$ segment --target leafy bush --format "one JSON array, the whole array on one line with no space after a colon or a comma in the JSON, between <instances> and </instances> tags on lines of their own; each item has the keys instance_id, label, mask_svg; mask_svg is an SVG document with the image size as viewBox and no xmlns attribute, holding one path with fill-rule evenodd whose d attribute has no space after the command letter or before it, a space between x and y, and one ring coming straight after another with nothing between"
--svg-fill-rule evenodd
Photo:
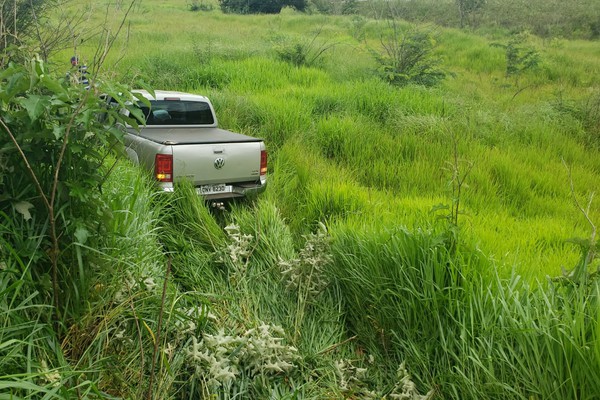
<instances>
[{"instance_id":1,"label":"leafy bush","mask_svg":"<svg viewBox=\"0 0 600 400\"><path fill-rule=\"evenodd\" d=\"M289 260L279 259L279 266L287 288L293 290L298 290L303 296L316 296L323 291L325 287L329 284L324 272L327 264L331 262L331 258L329 248L329 243L330 239L327 235L326 226L320 223L318 232L304 236L306 240L305 247L299 252L299 257Z\"/></svg>"},{"instance_id":2,"label":"leafy bush","mask_svg":"<svg viewBox=\"0 0 600 400\"><path fill-rule=\"evenodd\" d=\"M198 0L189 0L187 4L190 11L212 11L213 9L213 5L204 3L204 1Z\"/></svg>"},{"instance_id":3,"label":"leafy bush","mask_svg":"<svg viewBox=\"0 0 600 400\"><path fill-rule=\"evenodd\" d=\"M596 92L584 101L582 108L580 117L588 134L588 143L596 148L600 148L600 92Z\"/></svg>"},{"instance_id":4,"label":"leafy bush","mask_svg":"<svg viewBox=\"0 0 600 400\"><path fill-rule=\"evenodd\" d=\"M594 0L583 0L568 2L553 0L531 0L526 2L518 0L407 0L399 1L377 0L359 2L361 13L376 18L383 18L393 16L399 16L406 21L422 23L432 23L443 26L461 28L465 27L478 28L505 29L510 31L527 29L535 34L546 38L561 37L589 39L593 40L600 36L600 10ZM314 0L320 3L327 2L326 0Z\"/></svg>"},{"instance_id":5,"label":"leafy bush","mask_svg":"<svg viewBox=\"0 0 600 400\"><path fill-rule=\"evenodd\" d=\"M507 44L495 43L491 46L503 48L505 50L506 64L506 77L517 77L525 72L533 69L538 66L540 60L540 56L537 50L525 44L528 38L528 33L524 32L513 35Z\"/></svg>"},{"instance_id":6,"label":"leafy bush","mask_svg":"<svg viewBox=\"0 0 600 400\"><path fill-rule=\"evenodd\" d=\"M486 0L456 0L456 5L457 5L460 18L460 27L462 28L467 25L471 25L470 20L473 14L480 10L486 4Z\"/></svg>"},{"instance_id":7,"label":"leafy bush","mask_svg":"<svg viewBox=\"0 0 600 400\"><path fill-rule=\"evenodd\" d=\"M290 40L282 36L276 35L273 40L275 51L279 59L298 67L303 66L314 66L320 62L324 53L338 44L326 41L322 42L318 40L322 30L319 29L308 38L303 40Z\"/></svg>"},{"instance_id":8,"label":"leafy bush","mask_svg":"<svg viewBox=\"0 0 600 400\"><path fill-rule=\"evenodd\" d=\"M253 14L261 13L270 14L278 14L284 6L289 6L303 12L306 7L306 0L219 0L221 10L226 13Z\"/></svg>"},{"instance_id":9,"label":"leafy bush","mask_svg":"<svg viewBox=\"0 0 600 400\"><path fill-rule=\"evenodd\" d=\"M383 34L381 38L381 46L380 50L370 49L379 66L379 75L386 81L393 85L402 86L412 83L427 86L434 86L446 77L446 73L439 67L441 60L433 54L436 43L435 36L431 32L412 28L403 34L393 19L387 34Z\"/></svg>"},{"instance_id":10,"label":"leafy bush","mask_svg":"<svg viewBox=\"0 0 600 400\"><path fill-rule=\"evenodd\" d=\"M581 100L576 100L563 99L562 95L558 95L552 104L554 109L558 112L563 121L577 122L573 125L581 127L580 139L588 147L597 149L600 148L600 92L596 91L591 93L588 97Z\"/></svg>"},{"instance_id":11,"label":"leafy bush","mask_svg":"<svg viewBox=\"0 0 600 400\"><path fill-rule=\"evenodd\" d=\"M353 38L359 41L360 41L364 40L365 36L365 28L367 21L365 18L359 15L354 15L351 20L352 21L351 32Z\"/></svg>"},{"instance_id":12,"label":"leafy bush","mask_svg":"<svg viewBox=\"0 0 600 400\"><path fill-rule=\"evenodd\" d=\"M315 7L317 11L324 14L343 15L348 15L357 13L359 8L358 5L358 0L311 0L311 5Z\"/></svg>"},{"instance_id":13,"label":"leafy bush","mask_svg":"<svg viewBox=\"0 0 600 400\"><path fill-rule=\"evenodd\" d=\"M116 124L126 121L137 127L136 121L106 107L98 92L108 93L119 101L123 107L132 108L124 102L132 98L127 88L121 85L97 81L90 90L85 90L82 85L73 85L63 77L58 77L48 70L46 63L37 56L28 56L21 51L13 50L10 59L23 59L22 63L10 62L0 75L0 128L3 132L0 138L0 168L3 172L0 176L0 211L20 220L31 221L33 231L39 231L40 245L33 253L27 255L27 262L33 262L33 271L38 274L51 274L53 296L58 310L58 300L71 301L63 288L81 283L80 279L67 279L68 285L59 285L59 263L69 264L73 261L61 257L61 249L76 243L83 245L97 228L96 216L102 214L102 206L99 200L100 189L111 167L107 164L108 156L121 154L123 133ZM67 276L74 274L70 267L62 272ZM133 114L141 118L139 111L132 109ZM82 294L83 287L74 291ZM101 114L105 115L102 121L97 117ZM47 267L49 261L52 267L50 272Z\"/></svg>"}]
</instances>

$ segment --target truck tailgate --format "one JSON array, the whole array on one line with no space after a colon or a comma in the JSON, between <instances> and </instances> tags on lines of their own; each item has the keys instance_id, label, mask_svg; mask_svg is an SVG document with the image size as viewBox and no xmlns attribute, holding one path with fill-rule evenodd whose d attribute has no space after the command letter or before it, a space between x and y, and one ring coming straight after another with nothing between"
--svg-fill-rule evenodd
<instances>
[{"instance_id":1,"label":"truck tailgate","mask_svg":"<svg viewBox=\"0 0 600 400\"><path fill-rule=\"evenodd\" d=\"M262 143L258 141L246 142L241 141L228 143L177 144L172 145L173 153L173 173L175 182L185 179L197 186L213 184L226 184L258 181L260 177L261 148Z\"/></svg>"}]
</instances>

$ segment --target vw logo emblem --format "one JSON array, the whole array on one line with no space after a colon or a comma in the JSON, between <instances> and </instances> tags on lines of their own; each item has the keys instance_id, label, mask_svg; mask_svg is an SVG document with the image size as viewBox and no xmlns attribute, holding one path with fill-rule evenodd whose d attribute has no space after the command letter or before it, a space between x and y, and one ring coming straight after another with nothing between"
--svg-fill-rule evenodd
<instances>
[{"instance_id":1,"label":"vw logo emblem","mask_svg":"<svg viewBox=\"0 0 600 400\"><path fill-rule=\"evenodd\" d=\"M221 169L224 165L225 164L225 160L222 158L216 158L214 162L214 167L217 169Z\"/></svg>"}]
</instances>

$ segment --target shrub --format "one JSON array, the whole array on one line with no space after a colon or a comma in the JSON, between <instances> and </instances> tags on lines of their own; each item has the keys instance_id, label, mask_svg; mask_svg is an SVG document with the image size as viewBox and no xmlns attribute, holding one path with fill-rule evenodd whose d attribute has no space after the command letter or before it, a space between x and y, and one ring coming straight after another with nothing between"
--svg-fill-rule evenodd
<instances>
[{"instance_id":1,"label":"shrub","mask_svg":"<svg viewBox=\"0 0 600 400\"><path fill-rule=\"evenodd\" d=\"M413 28L404 33L400 32L395 20L391 20L389 32L381 37L381 50L370 49L379 65L379 74L384 80L393 85L402 86L412 83L427 86L434 86L446 77L446 73L439 67L441 60L432 53L437 43L434 36L431 32Z\"/></svg>"},{"instance_id":2,"label":"shrub","mask_svg":"<svg viewBox=\"0 0 600 400\"><path fill-rule=\"evenodd\" d=\"M335 47L338 43L331 43L327 41L317 41L322 32L322 28L312 34L312 36L304 40L289 40L282 36L276 35L273 40L275 51L279 59L298 67L303 66L316 66L322 59L323 54L328 50Z\"/></svg>"},{"instance_id":3,"label":"shrub","mask_svg":"<svg viewBox=\"0 0 600 400\"><path fill-rule=\"evenodd\" d=\"M201 0L191 0L187 2L188 7L190 11L211 11L214 9L213 8L212 4L205 4L205 2Z\"/></svg>"},{"instance_id":4,"label":"shrub","mask_svg":"<svg viewBox=\"0 0 600 400\"><path fill-rule=\"evenodd\" d=\"M319 13L328 14L338 15L340 14L345 15L356 14L358 11L358 0L312 0L311 3L316 9Z\"/></svg>"},{"instance_id":5,"label":"shrub","mask_svg":"<svg viewBox=\"0 0 600 400\"><path fill-rule=\"evenodd\" d=\"M57 77L49 71L46 63L37 56L28 56L16 50L10 54L12 59L23 59L22 63L11 62L0 75L0 131L0 151L3 155L0 168L9 172L0 174L0 211L31 223L39 231L42 244L34 254L27 254L36 274L51 274L56 309L60 299L65 302L72 301L59 281L59 265L65 264L62 278L68 287L81 284L82 275L74 279L75 272L68 266L72 261L60 254L62 249L77 244L83 245L97 227L96 216L103 214L99 198L101 187L111 167L106 161L124 152L123 133L116 124L125 121L137 127L135 119L126 117L117 110L106 109L104 102L95 91L106 93L117 99L123 107L132 108L124 103L132 98L125 86L95 81L89 91L78 85L72 85L63 77ZM45 264L48 260L52 265L51 271ZM138 111L132 110L133 114L142 118ZM105 114L101 121L98 114Z\"/></svg>"},{"instance_id":6,"label":"shrub","mask_svg":"<svg viewBox=\"0 0 600 400\"><path fill-rule=\"evenodd\" d=\"M533 48L525 44L529 33L523 32L515 35L505 44L495 43L491 46L503 48L505 50L506 64L506 77L517 77L525 72L533 69L538 66L540 59L539 53Z\"/></svg>"},{"instance_id":7,"label":"shrub","mask_svg":"<svg viewBox=\"0 0 600 400\"><path fill-rule=\"evenodd\" d=\"M306 7L306 0L219 0L221 10L226 13L253 14L261 13L270 14L278 14L284 6L289 6L303 12Z\"/></svg>"}]
</instances>

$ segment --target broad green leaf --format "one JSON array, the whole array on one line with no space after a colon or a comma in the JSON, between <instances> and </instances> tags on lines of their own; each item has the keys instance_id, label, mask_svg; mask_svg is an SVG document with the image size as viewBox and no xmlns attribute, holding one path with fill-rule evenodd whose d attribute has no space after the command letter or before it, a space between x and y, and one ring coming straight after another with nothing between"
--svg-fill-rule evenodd
<instances>
[{"instance_id":1,"label":"broad green leaf","mask_svg":"<svg viewBox=\"0 0 600 400\"><path fill-rule=\"evenodd\" d=\"M108 130L109 133L115 138L120 141L122 141L124 137L124 132L116 126L111 126Z\"/></svg>"},{"instance_id":2,"label":"broad green leaf","mask_svg":"<svg viewBox=\"0 0 600 400\"><path fill-rule=\"evenodd\" d=\"M59 83L59 81L53 78L43 74L40 78L40 84L52 92L57 97L62 101L66 101L67 95L65 88Z\"/></svg>"},{"instance_id":3,"label":"broad green leaf","mask_svg":"<svg viewBox=\"0 0 600 400\"><path fill-rule=\"evenodd\" d=\"M128 107L128 109L133 117L138 121L142 123L146 122L145 121L145 118L143 113L142 110L136 107Z\"/></svg>"},{"instance_id":4,"label":"broad green leaf","mask_svg":"<svg viewBox=\"0 0 600 400\"><path fill-rule=\"evenodd\" d=\"M72 153L75 154L81 153L84 148L82 145L75 143L71 143L70 148Z\"/></svg>"},{"instance_id":5,"label":"broad green leaf","mask_svg":"<svg viewBox=\"0 0 600 400\"><path fill-rule=\"evenodd\" d=\"M155 97L155 92L153 87L152 87L144 81L142 80L138 80L136 83L138 87L145 90L153 97ZM149 100L145 99L146 100L144 103L148 102L147 103L148 107L149 105Z\"/></svg>"},{"instance_id":6,"label":"broad green leaf","mask_svg":"<svg viewBox=\"0 0 600 400\"><path fill-rule=\"evenodd\" d=\"M19 103L26 109L29 116L32 121L36 121L44 112L50 103L48 98L46 96L33 95L19 100Z\"/></svg>"},{"instance_id":7,"label":"broad green leaf","mask_svg":"<svg viewBox=\"0 0 600 400\"><path fill-rule=\"evenodd\" d=\"M58 140L64 136L65 132L65 127L62 125L56 125L54 126L53 127L53 131L54 137Z\"/></svg>"},{"instance_id":8,"label":"broad green leaf","mask_svg":"<svg viewBox=\"0 0 600 400\"><path fill-rule=\"evenodd\" d=\"M7 68L2 71L0 71L0 80L3 80L14 75L16 73L16 69L14 64L11 63Z\"/></svg>"},{"instance_id":9,"label":"broad green leaf","mask_svg":"<svg viewBox=\"0 0 600 400\"><path fill-rule=\"evenodd\" d=\"M150 100L147 99L143 94L139 93L132 93L132 95L136 98L142 103L146 106L149 107L151 106ZM153 92L151 94L154 98L154 92Z\"/></svg>"},{"instance_id":10,"label":"broad green leaf","mask_svg":"<svg viewBox=\"0 0 600 400\"><path fill-rule=\"evenodd\" d=\"M76 238L78 243L83 244L85 244L90 234L88 230L82 227L78 227L80 228L77 228L74 234L75 238Z\"/></svg>"},{"instance_id":11,"label":"broad green leaf","mask_svg":"<svg viewBox=\"0 0 600 400\"><path fill-rule=\"evenodd\" d=\"M32 218L29 209L33 207L34 206L30 203L26 201L22 201L15 204L14 205L16 211L23 215L23 216L25 220L29 220Z\"/></svg>"},{"instance_id":12,"label":"broad green leaf","mask_svg":"<svg viewBox=\"0 0 600 400\"><path fill-rule=\"evenodd\" d=\"M65 99L62 99L58 97L53 97L50 102L50 103L52 106L63 107L67 106L67 104L65 101Z\"/></svg>"},{"instance_id":13,"label":"broad green leaf","mask_svg":"<svg viewBox=\"0 0 600 400\"><path fill-rule=\"evenodd\" d=\"M32 59L32 64L33 68L32 68L38 76L45 74L45 64L43 60L38 56L37 56Z\"/></svg>"},{"instance_id":14,"label":"broad green leaf","mask_svg":"<svg viewBox=\"0 0 600 400\"><path fill-rule=\"evenodd\" d=\"M12 75L11 75L6 86L6 93L9 100L10 100L17 95L25 91L29 86L29 80L27 75L23 72L18 72Z\"/></svg>"},{"instance_id":15,"label":"broad green leaf","mask_svg":"<svg viewBox=\"0 0 600 400\"><path fill-rule=\"evenodd\" d=\"M77 121L85 126L87 126L91 121L95 119L96 115L94 110L86 109L79 113L77 117Z\"/></svg>"}]
</instances>

